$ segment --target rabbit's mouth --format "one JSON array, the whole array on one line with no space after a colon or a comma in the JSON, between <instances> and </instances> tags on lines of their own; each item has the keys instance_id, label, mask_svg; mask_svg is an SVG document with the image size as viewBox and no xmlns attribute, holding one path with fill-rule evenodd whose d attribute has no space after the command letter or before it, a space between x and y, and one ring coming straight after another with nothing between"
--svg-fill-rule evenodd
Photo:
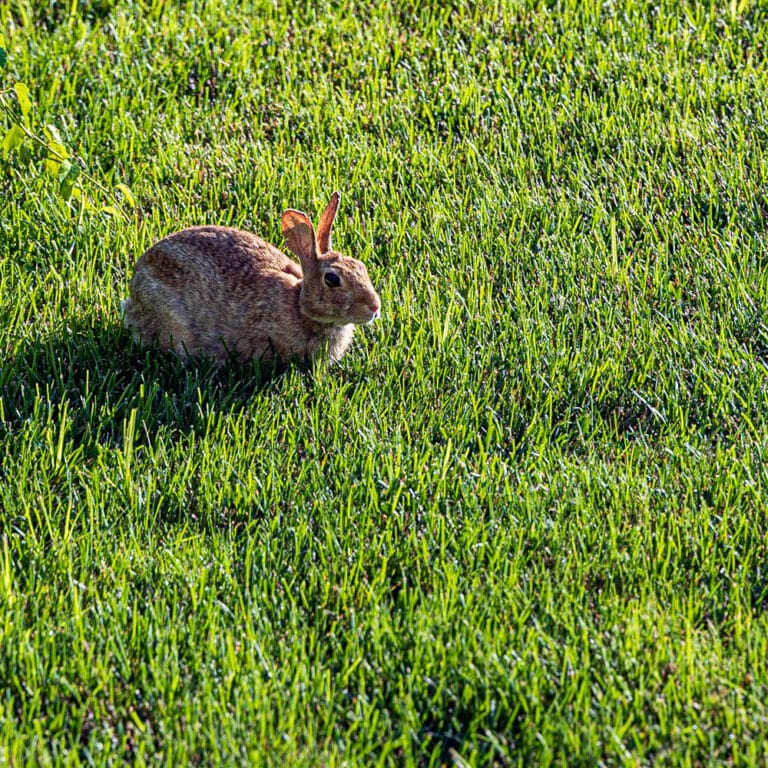
<instances>
[{"instance_id":1,"label":"rabbit's mouth","mask_svg":"<svg viewBox=\"0 0 768 768\"><path fill-rule=\"evenodd\" d=\"M372 323L380 317L380 304L377 303L373 305L364 304L354 307L350 307L351 314L350 315L352 322L359 325L367 325Z\"/></svg>"},{"instance_id":2,"label":"rabbit's mouth","mask_svg":"<svg viewBox=\"0 0 768 768\"><path fill-rule=\"evenodd\" d=\"M381 307L381 300L375 293L365 304L364 308L369 314L368 318L364 320L364 324L370 324L380 317Z\"/></svg>"}]
</instances>

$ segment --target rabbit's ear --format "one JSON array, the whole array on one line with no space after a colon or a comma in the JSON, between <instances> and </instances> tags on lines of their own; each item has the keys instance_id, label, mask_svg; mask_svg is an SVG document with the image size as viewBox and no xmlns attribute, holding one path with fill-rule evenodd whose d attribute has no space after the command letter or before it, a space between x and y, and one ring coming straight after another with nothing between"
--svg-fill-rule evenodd
<instances>
[{"instance_id":1,"label":"rabbit's ear","mask_svg":"<svg viewBox=\"0 0 768 768\"><path fill-rule=\"evenodd\" d=\"M300 258L303 266L314 263L317 257L317 243L312 223L306 215L290 208L282 215L282 229L288 248Z\"/></svg>"},{"instance_id":2,"label":"rabbit's ear","mask_svg":"<svg viewBox=\"0 0 768 768\"><path fill-rule=\"evenodd\" d=\"M331 230L338 208L341 196L339 191L333 193L327 206L321 216L318 225L318 244L321 254L328 253L331 249Z\"/></svg>"}]
</instances>

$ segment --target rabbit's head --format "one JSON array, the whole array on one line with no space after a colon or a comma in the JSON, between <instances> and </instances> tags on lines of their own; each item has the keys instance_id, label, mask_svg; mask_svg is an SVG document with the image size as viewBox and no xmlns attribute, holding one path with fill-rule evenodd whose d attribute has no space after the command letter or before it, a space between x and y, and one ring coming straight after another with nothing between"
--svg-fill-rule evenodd
<instances>
[{"instance_id":1,"label":"rabbit's head","mask_svg":"<svg viewBox=\"0 0 768 768\"><path fill-rule=\"evenodd\" d=\"M366 267L362 262L333 251L331 245L331 230L340 200L340 192L335 192L321 217L316 232L310 220L304 213L291 209L284 212L282 219L282 227L287 246L300 259L303 275L299 307L302 314L315 322L330 325L362 324L371 322L379 316L381 301L370 280Z\"/></svg>"}]
</instances>

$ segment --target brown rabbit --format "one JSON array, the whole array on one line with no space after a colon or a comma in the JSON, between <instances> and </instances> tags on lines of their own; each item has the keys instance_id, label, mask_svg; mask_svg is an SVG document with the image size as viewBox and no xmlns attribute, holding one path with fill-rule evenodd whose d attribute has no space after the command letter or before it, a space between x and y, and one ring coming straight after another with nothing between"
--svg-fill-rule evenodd
<instances>
[{"instance_id":1,"label":"brown rabbit","mask_svg":"<svg viewBox=\"0 0 768 768\"><path fill-rule=\"evenodd\" d=\"M335 192L320 219L317 234L308 216L291 208L282 215L282 229L288 248L299 257L300 265L263 239L247 232L219 226L198 226L170 234L147 250L137 261L130 287L130 298L123 302L124 322L141 345L157 341L163 350L173 349L183 358L202 356L224 362L231 354L242 360L278 358L282 363L325 355L333 362L341 358L351 343L355 324L369 323L379 316L381 301L372 285L364 263L331 250L331 230L341 195Z\"/></svg>"}]
</instances>

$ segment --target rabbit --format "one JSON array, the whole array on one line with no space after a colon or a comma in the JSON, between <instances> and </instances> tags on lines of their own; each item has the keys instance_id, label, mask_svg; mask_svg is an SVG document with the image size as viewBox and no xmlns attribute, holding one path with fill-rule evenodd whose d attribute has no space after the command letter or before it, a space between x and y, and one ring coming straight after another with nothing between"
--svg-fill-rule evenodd
<instances>
[{"instance_id":1,"label":"rabbit","mask_svg":"<svg viewBox=\"0 0 768 768\"><path fill-rule=\"evenodd\" d=\"M283 364L325 356L331 362L339 361L351 344L355 324L368 324L380 316L381 301L362 262L331 250L331 230L341 197L336 191L319 219L317 234L308 215L290 208L282 214L282 229L288 248L299 258L300 264L255 234L220 226L198 226L172 233L149 248L137 261L130 286L130 297L123 302L124 323L141 346L157 342L163 351L174 350L185 363L192 357L210 358L222 365L231 355L241 360L276 360Z\"/></svg>"}]
</instances>

